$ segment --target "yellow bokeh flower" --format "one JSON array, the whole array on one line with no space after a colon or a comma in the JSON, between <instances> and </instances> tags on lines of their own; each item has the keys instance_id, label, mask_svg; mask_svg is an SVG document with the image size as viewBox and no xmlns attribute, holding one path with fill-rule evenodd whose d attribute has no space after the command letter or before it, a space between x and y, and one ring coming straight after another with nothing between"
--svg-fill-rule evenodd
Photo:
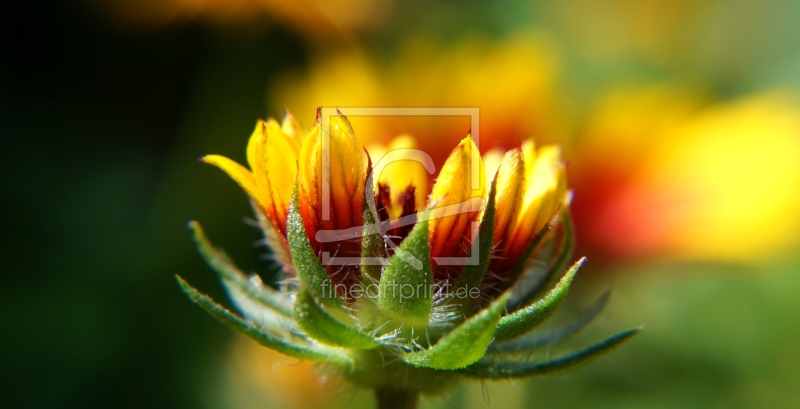
<instances>
[{"instance_id":1,"label":"yellow bokeh flower","mask_svg":"<svg viewBox=\"0 0 800 409\"><path fill-rule=\"evenodd\" d=\"M293 107L307 107L319 102L330 106L380 107L405 106L472 106L480 108L479 144L489 179L498 167L504 152L521 145L526 169L535 166L534 156L543 155L540 167L549 168L546 158L564 157L573 192L575 224L581 232L580 251L596 260L615 261L649 258L697 258L710 260L755 262L790 249L798 238L792 231L800 231L800 221L775 216L774 209L792 208L800 198L797 163L790 153L796 151L792 119L800 114L797 103L789 97L771 94L743 96L740 102L719 102L712 93L699 86L674 81L652 84L617 85L591 99L581 116L571 115L559 95L559 53L545 35L522 32L492 42L470 37L445 47L429 41L408 40L393 59L380 62L358 51L316 57L307 73L290 73L278 80L270 98ZM362 117L355 119L367 145L387 145L397 134L408 133L416 137L416 145L438 162L443 162L469 125L466 120L446 117ZM771 181L785 188L761 191L766 183L755 184L751 191L761 192L761 200L745 200L734 193L753 180ZM557 143L564 152L533 152L522 142L533 136L538 142ZM766 153L750 159L732 147L755 145ZM735 163L765 160L765 166L756 166L740 177ZM703 169L701 174L686 176L687 172L714 158L715 172ZM548 219L528 212L526 218L535 219L532 230L540 228ZM565 182L540 189L565 190ZM735 230L741 236L734 245L728 237ZM557 203L536 203L550 212ZM533 192L522 200L534 205ZM731 132L731 138L711 137ZM772 106L772 115L765 114L767 104ZM530 237L523 230L517 237ZM730 119L708 120L728 115ZM675 166L681 171L664 171ZM727 123L740 124L734 130Z\"/></svg>"},{"instance_id":2,"label":"yellow bokeh flower","mask_svg":"<svg viewBox=\"0 0 800 409\"><path fill-rule=\"evenodd\" d=\"M565 102L558 89L560 57L553 40L543 32L518 32L496 41L477 35L466 36L450 46L438 43L435 35L423 34L413 36L401 44L395 56L387 61L377 60L361 49L335 49L330 54L322 53L315 55L306 71L290 71L273 80L269 102L276 108L286 107L295 111L301 122L310 122L314 117L308 108L318 105L333 107L476 107L480 109L480 149L497 148L504 151L519 145L524 138L532 137L541 142L565 142L566 128ZM437 161L443 161L471 128L467 117L422 116L380 117L361 116L350 118L366 145L378 144L387 145L398 135L406 134L414 136L418 147Z\"/></svg>"},{"instance_id":3,"label":"yellow bokeh flower","mask_svg":"<svg viewBox=\"0 0 800 409\"><path fill-rule=\"evenodd\" d=\"M794 211L800 203L800 105L789 96L776 93L748 96L725 104L710 104L704 93L681 87L663 85L644 88L618 90L600 102L588 122L583 141L575 153L575 165L570 168L570 178L576 192L573 207L576 225L581 231L580 251L598 259L638 259L649 257L718 260L753 263L781 254L796 242L800 220Z\"/></svg>"}]
</instances>

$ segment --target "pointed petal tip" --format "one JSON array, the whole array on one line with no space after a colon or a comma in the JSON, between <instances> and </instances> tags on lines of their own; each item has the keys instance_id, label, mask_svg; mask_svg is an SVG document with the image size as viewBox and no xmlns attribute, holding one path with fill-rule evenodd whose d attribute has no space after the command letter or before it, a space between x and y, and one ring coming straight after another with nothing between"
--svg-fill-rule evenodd
<instances>
[{"instance_id":1,"label":"pointed petal tip","mask_svg":"<svg viewBox=\"0 0 800 409\"><path fill-rule=\"evenodd\" d=\"M474 140L472 136L471 132L467 134L467 136L462 139L459 143L458 147L463 149L462 147L469 143L474 144Z\"/></svg>"}]
</instances>

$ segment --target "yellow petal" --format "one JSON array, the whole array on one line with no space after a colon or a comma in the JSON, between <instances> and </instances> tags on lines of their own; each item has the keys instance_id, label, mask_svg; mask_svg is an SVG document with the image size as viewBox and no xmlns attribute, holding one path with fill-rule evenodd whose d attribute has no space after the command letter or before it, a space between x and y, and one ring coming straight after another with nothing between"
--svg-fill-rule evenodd
<instances>
[{"instance_id":1,"label":"yellow petal","mask_svg":"<svg viewBox=\"0 0 800 409\"><path fill-rule=\"evenodd\" d=\"M267 138L266 123L259 121L262 126L260 132L257 130L253 135L248 145L248 154L250 157L252 171L257 185L258 190L262 196L263 207L266 214L269 219L285 233L285 220L279 217L277 208L272 193L272 189L268 172Z\"/></svg>"},{"instance_id":2,"label":"yellow petal","mask_svg":"<svg viewBox=\"0 0 800 409\"><path fill-rule=\"evenodd\" d=\"M331 119L330 127L331 169L332 186L335 193L345 193L351 197L356 190L363 189L365 170L362 161L363 148L356 138L354 130L345 116L341 115L333 115Z\"/></svg>"},{"instance_id":3,"label":"yellow petal","mask_svg":"<svg viewBox=\"0 0 800 409\"><path fill-rule=\"evenodd\" d=\"M529 139L524 140L521 146L522 151L525 163L526 175L529 175L533 170L534 165L536 162L536 156L537 158L535 142L532 138L527 138Z\"/></svg>"},{"instance_id":4,"label":"yellow petal","mask_svg":"<svg viewBox=\"0 0 800 409\"><path fill-rule=\"evenodd\" d=\"M259 136L262 135L266 125L265 121L258 119L254 130L249 138L248 143L246 150L246 156L250 169L254 170L256 166L256 146L259 141Z\"/></svg>"},{"instance_id":5,"label":"yellow petal","mask_svg":"<svg viewBox=\"0 0 800 409\"><path fill-rule=\"evenodd\" d=\"M239 183L258 204L263 213L284 233L286 217L293 187L296 164L299 147L296 141L284 134L280 125L272 119L265 121L259 119L248 142L246 154L251 171L247 171L244 167L224 157L212 155L203 158L204 162L212 164L221 168Z\"/></svg>"},{"instance_id":6,"label":"yellow petal","mask_svg":"<svg viewBox=\"0 0 800 409\"><path fill-rule=\"evenodd\" d=\"M283 121L281 123L281 128L284 134L298 142L298 145L302 144L302 132L298 122L292 113L287 110L285 112Z\"/></svg>"},{"instance_id":7,"label":"yellow petal","mask_svg":"<svg viewBox=\"0 0 800 409\"><path fill-rule=\"evenodd\" d=\"M429 224L431 237L430 242L432 256L448 257L457 255L464 248L469 248L471 222L478 220L481 203L471 200L475 198L485 198L485 189L486 181L484 164L472 139L469 135L452 152L443 166L435 183L430 198L430 205L435 208L431 215L433 219ZM475 190L473 189L472 176L477 173L479 179ZM476 173L472 170L476 161L478 168Z\"/></svg>"},{"instance_id":8,"label":"yellow petal","mask_svg":"<svg viewBox=\"0 0 800 409\"><path fill-rule=\"evenodd\" d=\"M496 194L495 229L494 243L499 244L501 249L508 249L509 241L508 235L513 231L520 214L526 190L526 184L524 160L522 150L518 148L508 151L503 157L497 173Z\"/></svg>"},{"instance_id":9,"label":"yellow petal","mask_svg":"<svg viewBox=\"0 0 800 409\"><path fill-rule=\"evenodd\" d=\"M299 149L295 140L283 133L277 122L272 121L267 124L265 146L266 159L264 163L269 181L271 196L275 202L276 215L282 229L285 223L292 194L294 189Z\"/></svg>"},{"instance_id":10,"label":"yellow petal","mask_svg":"<svg viewBox=\"0 0 800 409\"><path fill-rule=\"evenodd\" d=\"M490 184L494 179L500 166L504 158L505 152L499 149L495 148L485 153L482 158L484 163L486 179Z\"/></svg>"},{"instance_id":11,"label":"yellow petal","mask_svg":"<svg viewBox=\"0 0 800 409\"><path fill-rule=\"evenodd\" d=\"M526 143L523 143L523 150L526 172L526 191L517 225L513 234L511 246L516 247L529 240L548 223L552 220L562 203L566 190L566 179L564 166L561 160L560 148L555 145L544 146L535 153L535 158L531 165L527 159L532 156L530 148L526 151Z\"/></svg>"},{"instance_id":12,"label":"yellow petal","mask_svg":"<svg viewBox=\"0 0 800 409\"><path fill-rule=\"evenodd\" d=\"M251 198L255 200L257 204L263 208L264 204L263 195L259 190L254 176L250 171L236 162L226 157L219 155L207 155L200 159L203 162L218 167L226 173L236 182L240 185Z\"/></svg>"},{"instance_id":13,"label":"yellow petal","mask_svg":"<svg viewBox=\"0 0 800 409\"><path fill-rule=\"evenodd\" d=\"M341 229L361 224L365 175L362 157L363 151L355 136L352 128L344 116L336 115L331 117L329 125L321 122L317 122L303 143L300 154L300 165L301 185L306 200L315 211L320 226ZM323 168L324 154L329 154L330 163L327 169ZM322 190L326 185L329 190L329 196ZM329 147L329 152L324 152L323 147ZM324 141L325 136L329 137L329 142Z\"/></svg>"},{"instance_id":14,"label":"yellow petal","mask_svg":"<svg viewBox=\"0 0 800 409\"><path fill-rule=\"evenodd\" d=\"M306 137L301 148L299 163L299 172L301 189L308 203L315 204L319 202L318 196L321 183L318 183L321 173L322 160L321 156L322 152L321 125L317 122Z\"/></svg>"}]
</instances>

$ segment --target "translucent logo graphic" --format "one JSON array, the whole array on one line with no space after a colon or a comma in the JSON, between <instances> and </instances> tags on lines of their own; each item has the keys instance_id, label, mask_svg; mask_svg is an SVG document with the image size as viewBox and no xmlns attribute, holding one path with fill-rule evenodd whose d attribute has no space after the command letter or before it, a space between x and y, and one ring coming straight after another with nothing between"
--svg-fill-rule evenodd
<instances>
[{"instance_id":1,"label":"translucent logo graphic","mask_svg":"<svg viewBox=\"0 0 800 409\"><path fill-rule=\"evenodd\" d=\"M330 128L331 118L340 113L349 118L363 116L458 116L469 117L472 140L478 149L471 149L469 172L465 175L469 180L469 186L474 190L481 189L480 160L479 107L350 107L346 108L324 107L321 109L322 137L322 154L321 217L323 221L331 220L331 169ZM381 221L374 201L369 200L369 209L377 223L340 230L320 229L314 238L319 242L334 242L359 239L366 235L381 234L388 249L417 270L423 269L422 262L412 254L402 251L395 239L386 232L390 230L413 225L418 222L418 217L426 217L431 220L455 216L459 214L479 212L483 208L485 200L480 197L474 197L463 202L441 206L436 205L443 198L433 198L430 206L431 212L422 212L394 219ZM391 150L381 157L374 161L372 171L367 177L367 185L371 187L377 178L389 164L400 161L416 161L431 175L435 175L437 171L434 161L428 153L422 150L405 148ZM478 232L479 222L475 221L470 225L472 242L467 257L432 257L438 265L478 265ZM323 265L384 265L389 259L382 257L343 257L324 251L320 254Z\"/></svg>"}]
</instances>

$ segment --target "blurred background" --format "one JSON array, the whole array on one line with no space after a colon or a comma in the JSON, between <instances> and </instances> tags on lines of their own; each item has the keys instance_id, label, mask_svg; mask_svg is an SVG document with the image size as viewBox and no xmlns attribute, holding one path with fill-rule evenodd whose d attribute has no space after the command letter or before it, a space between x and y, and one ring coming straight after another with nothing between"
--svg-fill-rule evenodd
<instances>
[{"instance_id":1,"label":"blurred background","mask_svg":"<svg viewBox=\"0 0 800 409\"><path fill-rule=\"evenodd\" d=\"M646 331L618 351L576 371L546 379L480 384L469 381L450 393L423 401L425 407L477 408L490 407L727 408L800 407L800 296L800 3L789 0L693 0L431 1L117 0L19 2L0 15L0 129L4 142L3 199L6 233L0 303L3 321L0 389L8 407L335 408L372 406L370 394L315 373L313 366L278 356L231 332L186 300L172 277L178 273L218 300L226 299L221 287L194 251L185 222L194 219L246 269L269 279L275 271L255 244L259 232L245 222L251 214L243 192L220 172L194 159L213 152L243 161L246 141L257 118L280 117L285 107L310 127L315 106L465 106L481 108L481 150L513 147L526 137L562 144L573 190L579 254L588 256L562 320L610 287L613 295L605 314L588 331L564 346L531 358L544 359L622 329L645 323ZM380 144L401 133L416 135L422 148L441 161L469 129L467 120L412 117L353 119L356 133L364 144Z\"/></svg>"}]
</instances>

